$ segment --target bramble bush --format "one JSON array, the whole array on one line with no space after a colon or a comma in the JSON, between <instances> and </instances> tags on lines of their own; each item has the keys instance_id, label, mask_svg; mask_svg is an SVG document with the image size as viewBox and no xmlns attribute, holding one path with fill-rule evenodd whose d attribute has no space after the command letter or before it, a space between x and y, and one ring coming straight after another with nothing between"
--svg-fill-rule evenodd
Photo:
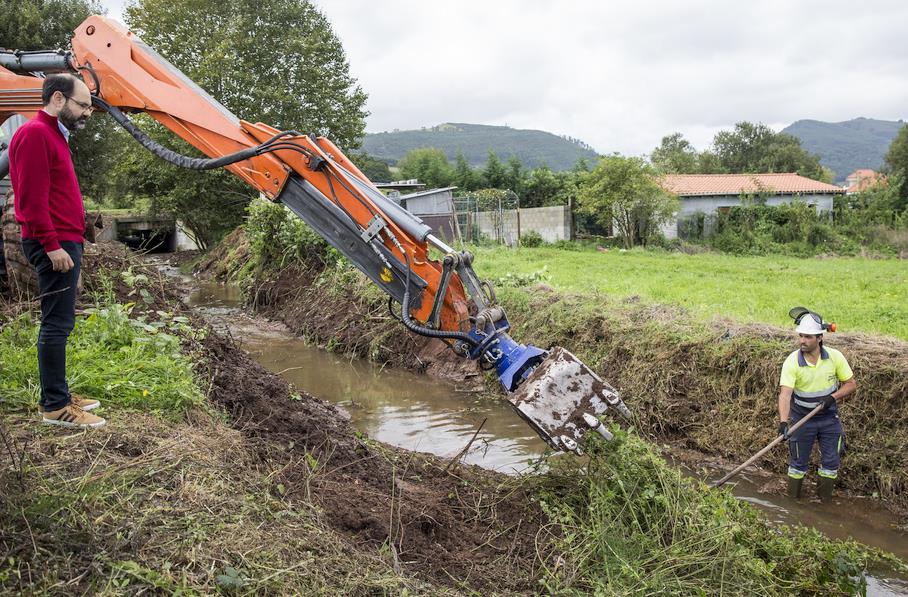
<instances>
[{"instance_id":1,"label":"bramble bush","mask_svg":"<svg viewBox=\"0 0 908 597\"><path fill-rule=\"evenodd\" d=\"M259 199L250 203L248 207L248 217L246 231L252 251L253 259L258 267L279 269L288 265L307 263L312 256L316 256L326 265L332 265L340 258L340 254L298 217L283 205L270 201Z\"/></svg>"}]
</instances>

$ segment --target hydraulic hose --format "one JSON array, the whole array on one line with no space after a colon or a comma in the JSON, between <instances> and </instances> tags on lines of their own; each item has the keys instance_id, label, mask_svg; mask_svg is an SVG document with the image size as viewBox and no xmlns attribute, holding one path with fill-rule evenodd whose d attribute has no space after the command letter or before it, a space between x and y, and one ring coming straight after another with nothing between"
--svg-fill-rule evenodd
<instances>
[{"instance_id":1,"label":"hydraulic hose","mask_svg":"<svg viewBox=\"0 0 908 597\"><path fill-rule=\"evenodd\" d=\"M405 327L412 332L423 336L441 339L457 339L469 344L472 347L478 346L478 342L468 335L461 332L456 332L436 330L418 325L409 314L411 264L409 255L404 253L406 259L407 273L401 305L401 320Z\"/></svg>"},{"instance_id":2,"label":"hydraulic hose","mask_svg":"<svg viewBox=\"0 0 908 597\"><path fill-rule=\"evenodd\" d=\"M134 125L124 113L97 96L92 96L92 103L104 110L121 126L128 132L144 147L158 157L170 163L183 168L194 170L210 170L220 168L278 149L290 149L286 143L271 147L280 138L292 135L300 135L294 131L283 131L262 144L217 158L195 158L183 155L165 147L151 138L139 128Z\"/></svg>"}]
</instances>

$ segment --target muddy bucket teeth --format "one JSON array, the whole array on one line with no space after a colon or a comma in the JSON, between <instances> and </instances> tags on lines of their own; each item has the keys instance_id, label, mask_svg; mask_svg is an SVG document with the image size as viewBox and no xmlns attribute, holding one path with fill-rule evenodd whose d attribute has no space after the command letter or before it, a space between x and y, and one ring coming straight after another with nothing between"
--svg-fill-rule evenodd
<instances>
[{"instance_id":1,"label":"muddy bucket teeth","mask_svg":"<svg viewBox=\"0 0 908 597\"><path fill-rule=\"evenodd\" d=\"M550 446L559 450L579 452L579 443L584 433L592 429L607 439L611 439L611 435L601 422L600 417L611 407L615 409L625 418L631 420L630 412L619 396L616 390L600 378L574 355L562 347L554 347L545 359L537 365L525 381L507 398L521 417L525 419Z\"/></svg>"}]
</instances>

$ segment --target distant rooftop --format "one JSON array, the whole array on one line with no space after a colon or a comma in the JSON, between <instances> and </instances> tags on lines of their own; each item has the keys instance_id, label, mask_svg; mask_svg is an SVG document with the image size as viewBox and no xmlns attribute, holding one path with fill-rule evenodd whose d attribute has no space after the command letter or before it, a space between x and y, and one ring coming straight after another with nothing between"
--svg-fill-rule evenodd
<instances>
[{"instance_id":1,"label":"distant rooftop","mask_svg":"<svg viewBox=\"0 0 908 597\"><path fill-rule=\"evenodd\" d=\"M426 185L423 183L418 182L418 179L411 179L407 180L403 180L386 183L375 183L375 185L378 189L402 191L407 190L419 190L424 189Z\"/></svg>"},{"instance_id":2,"label":"distant rooftop","mask_svg":"<svg viewBox=\"0 0 908 597\"><path fill-rule=\"evenodd\" d=\"M841 194L845 192L843 188L801 176L795 173L767 173L765 174L675 174L663 176L661 183L665 189L681 197L692 196L758 194L756 193L789 194L807 193L816 194Z\"/></svg>"},{"instance_id":3,"label":"distant rooftop","mask_svg":"<svg viewBox=\"0 0 908 597\"><path fill-rule=\"evenodd\" d=\"M453 186L448 187L436 188L432 189L400 196L400 200L406 200L416 198L418 197L431 195L457 189L459 187Z\"/></svg>"},{"instance_id":4,"label":"distant rooftop","mask_svg":"<svg viewBox=\"0 0 908 597\"><path fill-rule=\"evenodd\" d=\"M846 178L845 185L847 194L854 194L859 193L885 180L885 177L880 173L870 169L857 169Z\"/></svg>"}]
</instances>

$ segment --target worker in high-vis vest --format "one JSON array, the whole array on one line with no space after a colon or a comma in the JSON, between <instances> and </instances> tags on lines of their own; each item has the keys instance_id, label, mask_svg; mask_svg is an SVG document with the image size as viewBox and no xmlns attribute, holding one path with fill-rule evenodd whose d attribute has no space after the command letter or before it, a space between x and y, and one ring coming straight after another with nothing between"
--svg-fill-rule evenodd
<instances>
[{"instance_id":1,"label":"worker in high-vis vest","mask_svg":"<svg viewBox=\"0 0 908 597\"><path fill-rule=\"evenodd\" d=\"M825 324L819 315L802 308L803 312L796 319L800 348L789 355L782 366L778 407L780 419L779 432L788 439L790 452L788 475L788 495L799 499L804 478L808 471L811 454L815 440L819 443L821 458L818 474L818 495L822 501L831 499L840 466L840 458L845 446L844 432L839 418L837 401L853 393L857 389L853 373L845 357L837 349L823 346L823 334L826 329L834 328L834 324ZM823 409L789 437L788 426L798 421L820 404L824 405Z\"/></svg>"}]
</instances>

